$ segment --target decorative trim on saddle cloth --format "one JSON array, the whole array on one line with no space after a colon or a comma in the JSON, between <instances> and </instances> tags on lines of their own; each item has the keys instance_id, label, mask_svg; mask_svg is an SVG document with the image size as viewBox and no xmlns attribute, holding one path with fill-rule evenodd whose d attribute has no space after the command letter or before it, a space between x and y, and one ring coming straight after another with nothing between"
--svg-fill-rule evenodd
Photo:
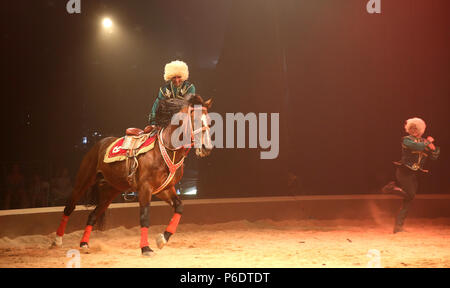
<instances>
[{"instance_id":1,"label":"decorative trim on saddle cloth","mask_svg":"<svg viewBox=\"0 0 450 288\"><path fill-rule=\"evenodd\" d=\"M122 145L126 137L121 137L113 142L107 149L105 153L104 160L105 163L109 163L126 160L127 158L127 149L122 149ZM148 137L146 141L136 150L135 156L145 153L153 149L157 135L156 134L149 138L149 134L143 134Z\"/></svg>"}]
</instances>

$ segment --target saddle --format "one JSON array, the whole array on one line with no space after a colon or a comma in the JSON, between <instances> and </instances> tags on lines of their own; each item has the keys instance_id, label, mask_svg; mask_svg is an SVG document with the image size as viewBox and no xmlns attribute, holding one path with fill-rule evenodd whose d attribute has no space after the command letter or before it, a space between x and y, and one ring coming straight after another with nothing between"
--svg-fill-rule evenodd
<instances>
[{"instance_id":1,"label":"saddle","mask_svg":"<svg viewBox=\"0 0 450 288\"><path fill-rule=\"evenodd\" d=\"M121 149L126 150L127 150L127 156L130 157L134 157L136 152L141 146L150 136L154 130L155 126L146 126L143 130L139 128L130 128L126 129L124 140L121 146Z\"/></svg>"},{"instance_id":2,"label":"saddle","mask_svg":"<svg viewBox=\"0 0 450 288\"><path fill-rule=\"evenodd\" d=\"M155 126L152 125L152 126L149 125L145 127L144 130L143 130L139 128L130 128L126 129L126 135L135 136L140 136L140 135L149 133L153 131L155 127Z\"/></svg>"},{"instance_id":3,"label":"saddle","mask_svg":"<svg viewBox=\"0 0 450 288\"><path fill-rule=\"evenodd\" d=\"M130 128L126 129L125 137L121 146L121 150L126 150L126 164L128 172L127 180L132 188L136 182L135 178L135 174L138 168L138 162L136 157L140 147L147 141L149 137L153 135L157 131L154 126L146 126L143 130L139 128Z\"/></svg>"},{"instance_id":4,"label":"saddle","mask_svg":"<svg viewBox=\"0 0 450 288\"><path fill-rule=\"evenodd\" d=\"M138 155L144 154L153 149L157 138L158 129L153 126L147 126L144 130L137 128L130 128L126 129L126 136L117 139L109 145L105 152L103 161L106 163L110 163L126 160L126 172L127 180L132 190L135 191L136 182L135 175L139 164L137 158Z\"/></svg>"}]
</instances>

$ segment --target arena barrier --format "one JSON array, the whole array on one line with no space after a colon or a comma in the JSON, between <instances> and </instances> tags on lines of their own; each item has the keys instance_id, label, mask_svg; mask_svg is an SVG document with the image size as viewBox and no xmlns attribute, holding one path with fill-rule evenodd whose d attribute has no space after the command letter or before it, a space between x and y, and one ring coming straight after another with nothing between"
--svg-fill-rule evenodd
<instances>
[{"instance_id":1,"label":"arena barrier","mask_svg":"<svg viewBox=\"0 0 450 288\"><path fill-rule=\"evenodd\" d=\"M243 220L253 221L265 219L279 220L304 219L330 220L335 219L368 219L376 217L394 217L401 204L401 199L395 196L387 195L319 195L314 196L296 196L245 198L203 199L182 200L185 206L181 223L209 224ZM20 209L14 210L0 210L0 237L14 238L19 236L36 234L45 235L55 232L59 224L64 207L51 207L47 208ZM439 195L418 195L413 202L409 217L414 218L433 218L450 217L450 195ZM104 229L109 229L121 226L128 228L139 226L139 207L137 202L111 204L106 213L106 221ZM150 212L150 225L167 225L174 211L167 203L160 201L152 201ZM66 233L84 229L89 212L94 209L79 205L71 216L67 226Z\"/></svg>"}]
</instances>

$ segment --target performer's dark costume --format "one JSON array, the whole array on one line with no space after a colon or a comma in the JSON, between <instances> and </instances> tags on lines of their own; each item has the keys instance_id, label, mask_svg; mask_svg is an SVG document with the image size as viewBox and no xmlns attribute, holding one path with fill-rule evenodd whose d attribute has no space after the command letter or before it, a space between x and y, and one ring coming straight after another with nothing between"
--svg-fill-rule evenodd
<instances>
[{"instance_id":1,"label":"performer's dark costume","mask_svg":"<svg viewBox=\"0 0 450 288\"><path fill-rule=\"evenodd\" d=\"M404 198L401 208L397 216L394 229L394 233L402 231L403 225L411 205L413 199L414 199L418 189L417 175L418 171L427 172L429 171L423 169L426 157L430 157L433 161L438 158L440 151L439 147L437 147L433 150L427 145L431 144L426 139L419 137L419 138L409 135L402 138L402 156L400 162L394 162L397 166L396 173L397 185L400 187L395 187L395 183L391 182L383 188L383 191L387 193L398 191L401 193Z\"/></svg>"},{"instance_id":2,"label":"performer's dark costume","mask_svg":"<svg viewBox=\"0 0 450 288\"><path fill-rule=\"evenodd\" d=\"M159 103L162 99L169 98L178 98L182 99L187 94L195 94L195 85L185 80L179 87L175 87L171 81L168 81L164 86L159 89L158 95L152 107L152 109L149 115L149 121L150 125L155 125L155 117L156 113Z\"/></svg>"}]
</instances>

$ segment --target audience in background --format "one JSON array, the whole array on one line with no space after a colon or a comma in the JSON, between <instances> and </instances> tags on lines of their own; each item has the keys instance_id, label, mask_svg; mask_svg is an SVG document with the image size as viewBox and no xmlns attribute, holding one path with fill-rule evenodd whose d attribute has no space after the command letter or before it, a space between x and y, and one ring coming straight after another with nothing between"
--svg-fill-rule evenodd
<instances>
[{"instance_id":1,"label":"audience in background","mask_svg":"<svg viewBox=\"0 0 450 288\"><path fill-rule=\"evenodd\" d=\"M6 182L6 192L4 198L4 209L16 209L28 206L25 187L25 178L21 172L20 166L18 164L14 164L11 172L7 175Z\"/></svg>"},{"instance_id":2,"label":"audience in background","mask_svg":"<svg viewBox=\"0 0 450 288\"><path fill-rule=\"evenodd\" d=\"M51 179L50 188L51 186L51 195L52 201L51 206L65 206L66 202L72 191L71 179L70 178L69 173L67 168L63 168L57 176Z\"/></svg>"},{"instance_id":3,"label":"audience in background","mask_svg":"<svg viewBox=\"0 0 450 288\"><path fill-rule=\"evenodd\" d=\"M3 163L0 167L0 209L17 209L56 206L64 206L72 191L72 182L68 168L64 168L58 171L57 176L49 180L45 175L48 175L51 170L51 166L33 163L16 164Z\"/></svg>"},{"instance_id":4,"label":"audience in background","mask_svg":"<svg viewBox=\"0 0 450 288\"><path fill-rule=\"evenodd\" d=\"M32 180L29 186L29 194L31 205L29 206L34 207L45 207L49 206L49 199L50 185L47 181L43 181L41 180L41 176L37 173L35 173L32 178Z\"/></svg>"}]
</instances>

